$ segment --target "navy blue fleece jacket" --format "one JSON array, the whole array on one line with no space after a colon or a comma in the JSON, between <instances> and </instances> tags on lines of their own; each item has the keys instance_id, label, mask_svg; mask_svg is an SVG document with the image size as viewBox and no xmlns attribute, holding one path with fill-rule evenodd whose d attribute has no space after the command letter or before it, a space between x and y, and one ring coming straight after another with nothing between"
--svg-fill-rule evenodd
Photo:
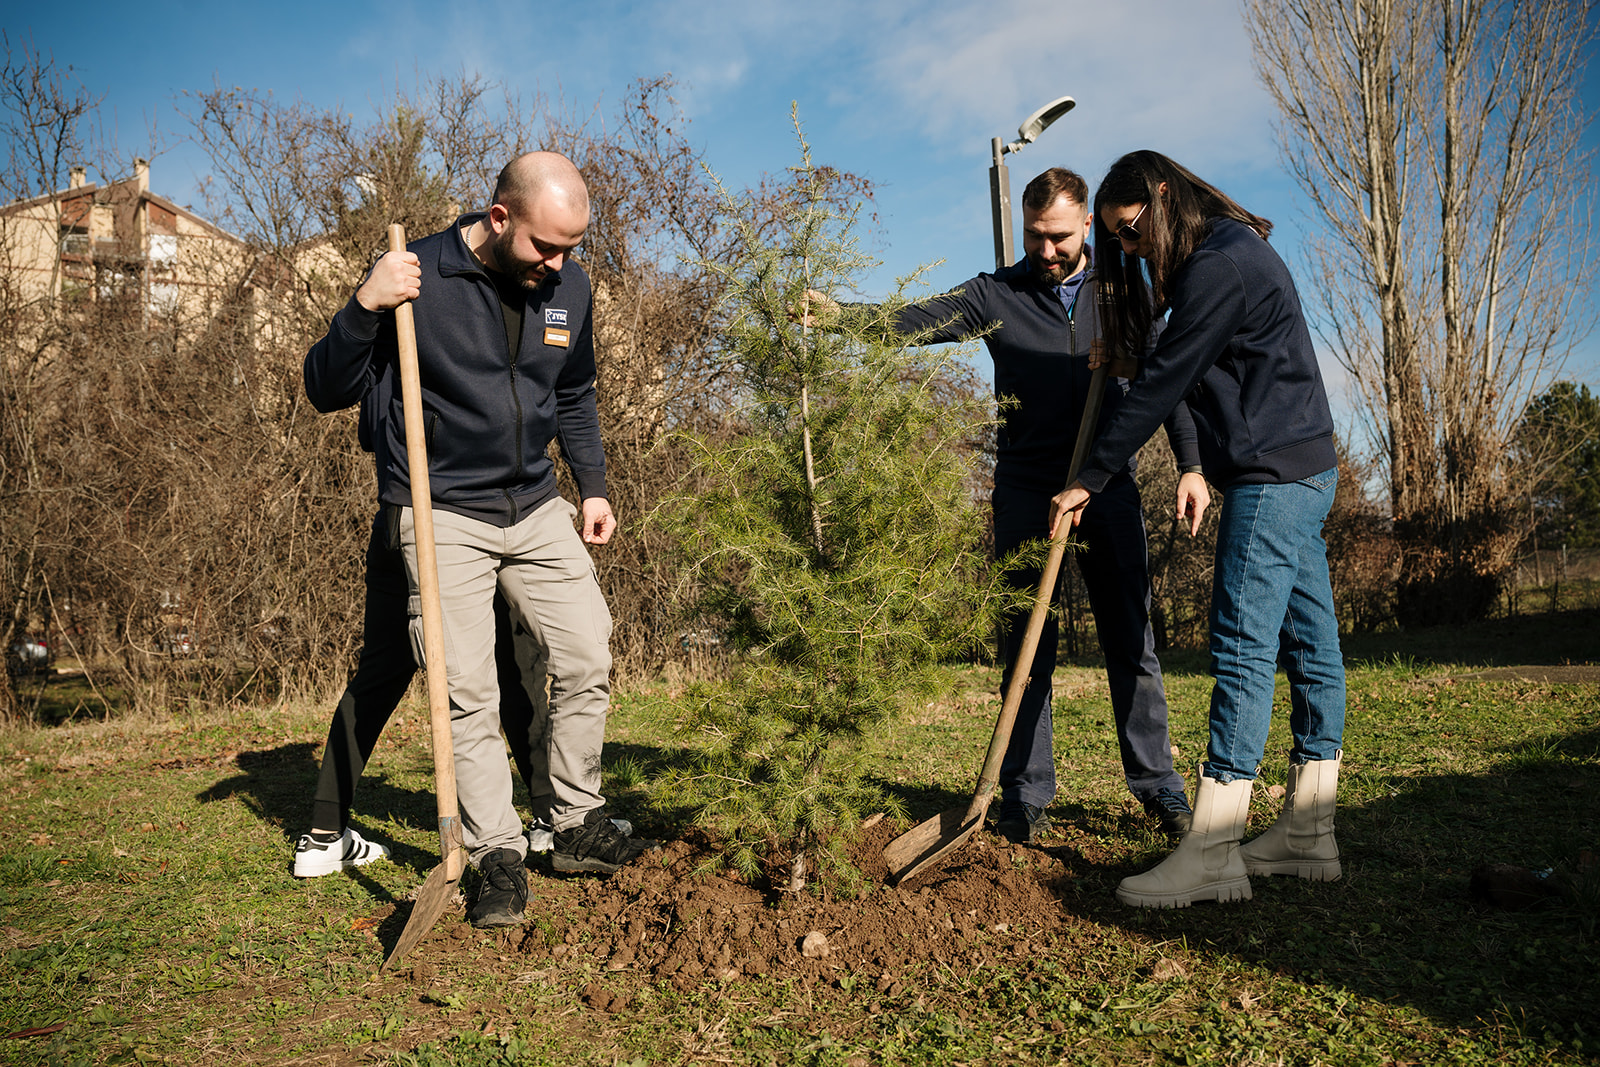
<instances>
[{"instance_id":1,"label":"navy blue fleece jacket","mask_svg":"<svg viewBox=\"0 0 1600 1067\"><path fill-rule=\"evenodd\" d=\"M1092 493L1102 489L1174 407L1186 401L1193 415L1204 472L1209 481L1222 488L1237 483L1289 483L1336 466L1330 408L1301 305L1289 271L1268 242L1243 223L1217 217L1208 236L1173 274L1167 326L1144 363L1138 387L1103 428L1078 478Z\"/></svg>"},{"instance_id":2,"label":"navy blue fleece jacket","mask_svg":"<svg viewBox=\"0 0 1600 1067\"><path fill-rule=\"evenodd\" d=\"M1092 266L1080 289L1071 315L1053 288L1042 284L1026 260L990 274L980 274L951 292L899 309L892 320L897 331L926 343L966 340L997 324L983 339L995 364L995 394L1004 404L997 436L996 485L1055 494L1065 487L1091 376L1087 363L1091 342L1099 335L1096 282ZM1186 411L1177 408L1168 421L1169 439L1179 468L1199 466L1194 429ZM1104 428L1124 400L1122 388L1107 389L1098 426ZM1118 472L1131 471L1132 453L1119 464Z\"/></svg>"},{"instance_id":3,"label":"navy blue fleece jacket","mask_svg":"<svg viewBox=\"0 0 1600 1067\"><path fill-rule=\"evenodd\" d=\"M556 496L555 472L545 448L556 437L583 498L606 496L605 465L595 399L595 365L591 327L592 293L587 273L570 259L535 290L526 290L520 346L514 360L509 354L499 291L466 246L460 230L484 215L465 215L451 227L407 245L421 261L422 279L414 310L433 506L505 528ZM378 471L380 501L407 507L411 498L393 312L369 312L352 297L306 356L304 372L307 396L324 413L361 403Z\"/></svg>"}]
</instances>

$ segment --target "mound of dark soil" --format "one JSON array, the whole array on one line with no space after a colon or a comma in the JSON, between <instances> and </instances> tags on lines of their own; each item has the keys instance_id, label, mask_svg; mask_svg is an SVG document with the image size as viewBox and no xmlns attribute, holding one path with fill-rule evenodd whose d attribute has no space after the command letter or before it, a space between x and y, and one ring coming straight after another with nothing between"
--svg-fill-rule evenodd
<instances>
[{"instance_id":1,"label":"mound of dark soil","mask_svg":"<svg viewBox=\"0 0 1600 1067\"><path fill-rule=\"evenodd\" d=\"M528 924L517 948L526 957L558 963L580 957L611 971L670 981L682 989L707 981L729 982L761 975L793 976L802 986L868 980L890 993L908 964L941 964L962 972L1034 952L1074 920L1060 907L1059 895L1073 875L1063 861L1075 858L1069 850L1017 846L991 835L979 833L943 865L895 887L884 886L883 848L901 828L885 822L867 832L852 857L871 887L853 899L765 893L726 875L696 873L710 854L708 842L693 838L668 844L661 853L637 861L608 879L555 879L533 874ZM612 995L596 984L585 991L585 1002L601 1010L621 1010Z\"/></svg>"}]
</instances>

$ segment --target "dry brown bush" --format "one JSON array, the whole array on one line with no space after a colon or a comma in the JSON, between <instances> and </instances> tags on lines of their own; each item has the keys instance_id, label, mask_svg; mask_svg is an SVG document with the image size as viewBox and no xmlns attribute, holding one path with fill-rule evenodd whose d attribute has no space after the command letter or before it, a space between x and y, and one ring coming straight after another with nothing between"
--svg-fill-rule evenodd
<instances>
[{"instance_id":1,"label":"dry brown bush","mask_svg":"<svg viewBox=\"0 0 1600 1067\"><path fill-rule=\"evenodd\" d=\"M1152 623L1158 648L1205 648L1208 638L1216 521L1223 494L1213 487L1212 510L1195 539L1174 520L1173 505L1177 476L1164 434L1157 434L1140 453L1138 479L1147 518L1152 591ZM1393 621L1399 552L1389 518L1366 490L1373 479L1372 467L1346 459L1341 449L1339 484L1333 508L1324 530L1337 616L1343 631L1368 631ZM1087 617L1087 599L1075 608L1080 616Z\"/></svg>"},{"instance_id":2,"label":"dry brown bush","mask_svg":"<svg viewBox=\"0 0 1600 1067\"><path fill-rule=\"evenodd\" d=\"M10 271L0 271L0 473L0 636L45 628L60 651L82 663L100 693L118 689L150 708L337 688L352 665L359 639L363 554L376 497L371 457L358 446L354 412L320 416L305 401L300 378L304 354L354 288L394 220L423 235L486 201L503 162L534 146L563 150L579 164L589 184L596 215L580 256L595 281L600 406L620 536L595 557L617 624L614 650L619 676L634 676L701 656L675 612L671 544L642 521L688 464L669 441L674 429L737 431L716 356L720 287L705 264L729 253L729 229L713 183L685 139L664 79L640 83L605 131L523 102L476 78L429 81L367 122L242 90L217 88L190 96L186 114L213 167L204 214L243 241L221 242L194 299L167 314L151 314L137 263L114 281L31 300ZM63 188L70 155L58 152L59 166L16 195ZM788 191L780 182L760 192L769 226ZM850 175L829 174L840 200L869 192ZM0 678L0 712L16 714L10 686ZM92 101L68 116L87 121Z\"/></svg>"}]
</instances>

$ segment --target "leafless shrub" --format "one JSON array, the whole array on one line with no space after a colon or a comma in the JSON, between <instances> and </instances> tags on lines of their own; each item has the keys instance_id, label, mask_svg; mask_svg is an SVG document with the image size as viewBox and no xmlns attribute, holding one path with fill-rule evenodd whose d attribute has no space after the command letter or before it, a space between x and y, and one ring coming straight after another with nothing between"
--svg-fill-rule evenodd
<instances>
[{"instance_id":1,"label":"leafless shrub","mask_svg":"<svg viewBox=\"0 0 1600 1067\"><path fill-rule=\"evenodd\" d=\"M602 427L622 535L595 557L618 624L614 650L620 675L654 672L671 662L716 663L672 605L676 584L665 534L641 522L688 464L668 437L676 428L732 432L730 392L717 365L719 284L704 265L727 251L732 233L661 79L640 84L608 131L528 104L475 77L429 81L364 124L344 115L225 86L188 96L186 116L213 163L204 212L171 260L159 258L137 220L167 203L144 195L138 182L108 182L67 197L62 173L42 174L16 194L42 195L32 224L46 251L21 247L19 224L0 227L0 561L0 636L49 626L62 653L84 664L101 693L117 687L148 707L335 687L349 670L359 636L363 553L376 497L371 457L359 447L354 413L320 416L302 398L303 355L357 284L393 220L422 235L487 202L496 172L511 157L534 146L562 149L585 171L596 214L581 256L594 279ZM68 164L95 101L66 87L53 99L0 95L14 113L22 97L60 119L60 146L33 154ZM65 251L77 202L86 211L104 211L107 237L75 259ZM756 202L774 218L788 191L778 180ZM838 195L866 191L860 180L828 171ZM16 711L9 685L0 678L0 714ZM27 272L35 260L49 264L45 283Z\"/></svg>"}]
</instances>

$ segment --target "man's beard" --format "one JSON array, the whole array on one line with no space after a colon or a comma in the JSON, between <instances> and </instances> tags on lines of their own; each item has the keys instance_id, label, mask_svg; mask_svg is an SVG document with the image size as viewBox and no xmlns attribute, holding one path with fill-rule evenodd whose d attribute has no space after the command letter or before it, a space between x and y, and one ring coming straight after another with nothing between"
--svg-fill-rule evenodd
<instances>
[{"instance_id":1,"label":"man's beard","mask_svg":"<svg viewBox=\"0 0 1600 1067\"><path fill-rule=\"evenodd\" d=\"M515 278L525 288L531 290L539 288L550 271L542 265L522 260L514 252L514 227L508 225L504 232L493 236L490 245L490 254L497 271ZM535 274L529 275L530 269L535 270Z\"/></svg>"},{"instance_id":2,"label":"man's beard","mask_svg":"<svg viewBox=\"0 0 1600 1067\"><path fill-rule=\"evenodd\" d=\"M1064 259L1059 259L1048 265L1038 258L1030 256L1029 261L1038 279L1044 284L1052 286L1058 285L1081 270L1083 266L1083 258L1081 254L1077 262L1070 263Z\"/></svg>"}]
</instances>

